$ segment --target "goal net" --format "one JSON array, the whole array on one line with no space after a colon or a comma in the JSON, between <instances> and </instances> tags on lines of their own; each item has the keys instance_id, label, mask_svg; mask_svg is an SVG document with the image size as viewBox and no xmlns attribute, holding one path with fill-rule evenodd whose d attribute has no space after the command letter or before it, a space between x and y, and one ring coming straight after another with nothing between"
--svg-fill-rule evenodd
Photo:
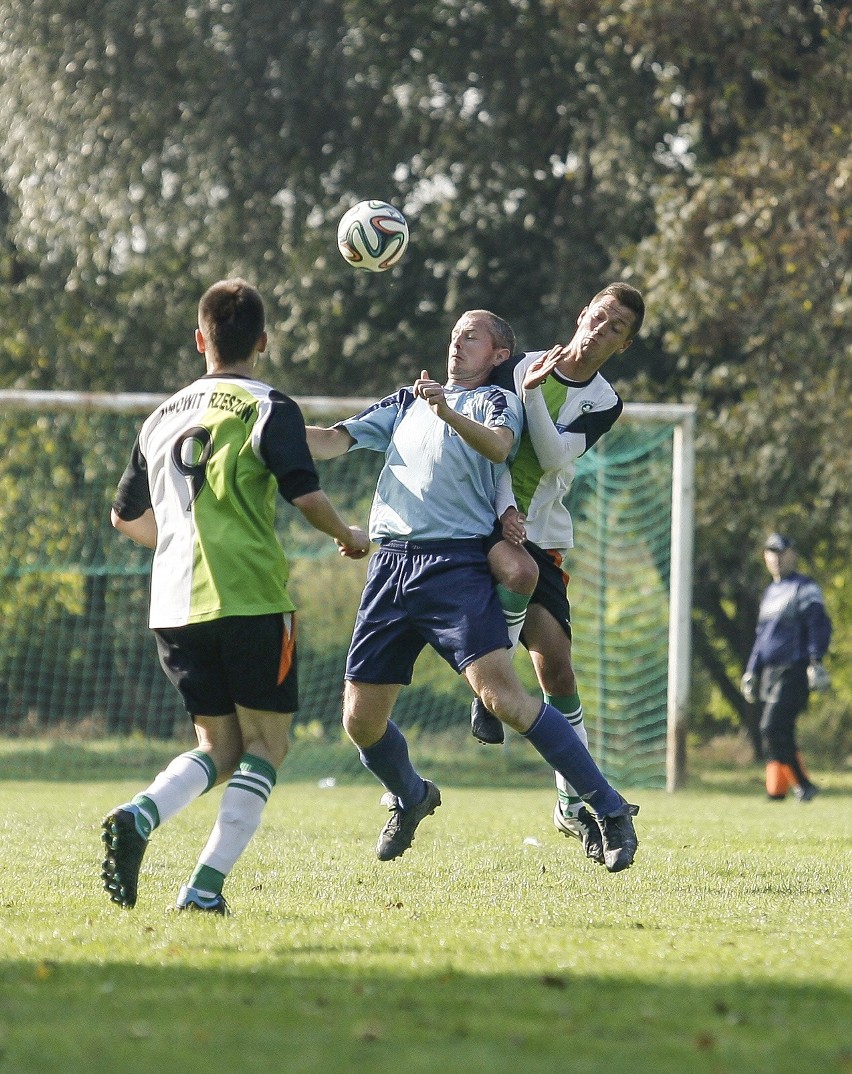
<instances>
[{"instance_id":1,"label":"goal net","mask_svg":"<svg viewBox=\"0 0 852 1074\"><path fill-rule=\"evenodd\" d=\"M194 736L177 694L161 672L147 621L150 554L111 529L108 509L141 421L161 400L160 396L0 391L0 531L3 547L0 598L0 769L5 778L146 778ZM684 705L688 680L688 649L677 641L688 627L689 508L678 473L678 438L688 426L689 408L628 406L614 429L580 460L569 502L575 521L576 547L568 557L575 663L593 757L620 787L673 784L672 737ZM345 654L366 570L366 561L343 561L328 538L310 529L297 511L281 501L278 526L291 563L292 591L300 610L299 628L301 705L286 766L288 777L334 781L357 778L362 766L339 726ZM511 733L504 748L478 746L468 732L471 693L463 680L428 649L419 659L413 685L402 691L394 716L413 742L418 764L426 758L460 780L550 777L537 754ZM362 450L318 465L322 485L345 518L365 525L381 457ZM327 424L360 410L364 400L300 399L308 423ZM532 693L538 689L524 650L516 658L519 672Z\"/></svg>"}]
</instances>

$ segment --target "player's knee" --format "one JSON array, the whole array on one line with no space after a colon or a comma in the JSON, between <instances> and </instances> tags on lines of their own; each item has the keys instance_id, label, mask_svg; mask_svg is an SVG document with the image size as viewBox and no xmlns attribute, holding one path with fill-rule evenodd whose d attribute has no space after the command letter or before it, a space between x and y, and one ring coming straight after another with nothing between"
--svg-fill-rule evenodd
<instances>
[{"instance_id":1,"label":"player's knee","mask_svg":"<svg viewBox=\"0 0 852 1074\"><path fill-rule=\"evenodd\" d=\"M531 595L538 581L538 568L534 560L524 548L512 545L504 540L495 545L488 557L489 566L496 581L513 592L525 595Z\"/></svg>"},{"instance_id":2,"label":"player's knee","mask_svg":"<svg viewBox=\"0 0 852 1074\"><path fill-rule=\"evenodd\" d=\"M375 721L362 709L357 707L344 705L342 717L342 725L347 735L354 744L360 747L366 747L374 744L381 736L374 726ZM386 728L386 723L379 729L383 732Z\"/></svg>"},{"instance_id":3,"label":"player's knee","mask_svg":"<svg viewBox=\"0 0 852 1074\"><path fill-rule=\"evenodd\" d=\"M481 699L490 712L513 729L522 731L528 729L530 714L529 710L533 702L532 698L524 691L520 684L516 687L512 684L504 683L493 683L483 688L480 694Z\"/></svg>"},{"instance_id":4,"label":"player's knee","mask_svg":"<svg viewBox=\"0 0 852 1074\"><path fill-rule=\"evenodd\" d=\"M547 668L542 671L542 688L548 694L555 697L569 697L577 691L577 685L576 678L570 665L563 665L556 668Z\"/></svg>"}]
</instances>

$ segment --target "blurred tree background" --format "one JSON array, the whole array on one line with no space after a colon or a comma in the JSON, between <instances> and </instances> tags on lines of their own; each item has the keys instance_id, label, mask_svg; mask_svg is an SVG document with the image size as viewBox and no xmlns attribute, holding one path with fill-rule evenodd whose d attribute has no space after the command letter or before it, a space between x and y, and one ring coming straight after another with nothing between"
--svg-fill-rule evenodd
<instances>
[{"instance_id":1,"label":"blurred tree background","mask_svg":"<svg viewBox=\"0 0 852 1074\"><path fill-rule=\"evenodd\" d=\"M834 0L293 0L0 0L0 387L169 392L199 372L192 336L197 298L211 281L237 272L257 283L267 301L272 346L265 374L292 395L376 395L444 364L447 333L460 310L486 305L513 321L523 347L544 346L569 335L584 301L609 279L626 278L645 291L649 311L643 335L610 374L628 401L694 402L698 408L692 726L699 736L754 723L737 689L766 575L759 547L769 529L788 531L823 588L837 629L830 668L835 694L819 701L822 741L849 753L850 671L850 397L850 7ZM336 220L349 205L368 196L392 201L408 215L413 239L402 264L382 276L353 272L336 252Z\"/></svg>"}]
</instances>

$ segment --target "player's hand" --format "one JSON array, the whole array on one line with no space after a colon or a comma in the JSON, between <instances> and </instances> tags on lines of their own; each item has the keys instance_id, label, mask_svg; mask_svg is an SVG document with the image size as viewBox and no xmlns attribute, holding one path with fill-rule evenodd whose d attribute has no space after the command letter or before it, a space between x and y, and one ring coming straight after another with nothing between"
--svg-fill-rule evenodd
<instances>
[{"instance_id":1,"label":"player's hand","mask_svg":"<svg viewBox=\"0 0 852 1074\"><path fill-rule=\"evenodd\" d=\"M503 538L513 545L522 545L526 539L525 518L515 507L508 507L500 518Z\"/></svg>"},{"instance_id":2,"label":"player's hand","mask_svg":"<svg viewBox=\"0 0 852 1074\"><path fill-rule=\"evenodd\" d=\"M527 369L524 377L523 388L529 390L539 386L543 383L562 359L566 348L562 344L557 344L531 363Z\"/></svg>"},{"instance_id":3,"label":"player's hand","mask_svg":"<svg viewBox=\"0 0 852 1074\"><path fill-rule=\"evenodd\" d=\"M346 558L359 559L363 558L368 554L370 546L370 540L367 534L363 530L356 526L349 527L351 536L349 541L345 543L335 539L335 543L338 547L340 555Z\"/></svg>"},{"instance_id":4,"label":"player's hand","mask_svg":"<svg viewBox=\"0 0 852 1074\"><path fill-rule=\"evenodd\" d=\"M809 689L816 692L829 690L831 686L831 680L829 674L821 662L814 662L809 665L807 669L807 677Z\"/></svg>"},{"instance_id":5,"label":"player's hand","mask_svg":"<svg viewBox=\"0 0 852 1074\"><path fill-rule=\"evenodd\" d=\"M757 701L757 676L753 673L747 673L742 676L740 684L740 690L744 698L750 705Z\"/></svg>"},{"instance_id":6,"label":"player's hand","mask_svg":"<svg viewBox=\"0 0 852 1074\"><path fill-rule=\"evenodd\" d=\"M431 378L427 370L422 370L419 378L414 382L414 396L424 399L436 415L441 416L448 408L445 397L444 386Z\"/></svg>"}]
</instances>

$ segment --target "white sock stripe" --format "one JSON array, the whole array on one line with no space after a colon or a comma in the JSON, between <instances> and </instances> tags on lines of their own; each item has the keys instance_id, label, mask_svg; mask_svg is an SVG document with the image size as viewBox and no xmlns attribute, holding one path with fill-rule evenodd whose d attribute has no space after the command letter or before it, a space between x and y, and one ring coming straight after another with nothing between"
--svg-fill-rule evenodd
<instances>
[{"instance_id":1,"label":"white sock stripe","mask_svg":"<svg viewBox=\"0 0 852 1074\"><path fill-rule=\"evenodd\" d=\"M209 763L205 763L205 760L200 757L194 752L190 751L181 756L198 765L203 770L205 777L209 782L211 778L211 767Z\"/></svg>"},{"instance_id":2,"label":"white sock stripe","mask_svg":"<svg viewBox=\"0 0 852 1074\"><path fill-rule=\"evenodd\" d=\"M145 819L151 829L157 827L159 818L154 816L139 803L134 803L135 807L139 810L139 812Z\"/></svg>"},{"instance_id":3,"label":"white sock stripe","mask_svg":"<svg viewBox=\"0 0 852 1074\"><path fill-rule=\"evenodd\" d=\"M564 714L570 723L574 725L582 723L584 715L582 705L572 712Z\"/></svg>"}]
</instances>

